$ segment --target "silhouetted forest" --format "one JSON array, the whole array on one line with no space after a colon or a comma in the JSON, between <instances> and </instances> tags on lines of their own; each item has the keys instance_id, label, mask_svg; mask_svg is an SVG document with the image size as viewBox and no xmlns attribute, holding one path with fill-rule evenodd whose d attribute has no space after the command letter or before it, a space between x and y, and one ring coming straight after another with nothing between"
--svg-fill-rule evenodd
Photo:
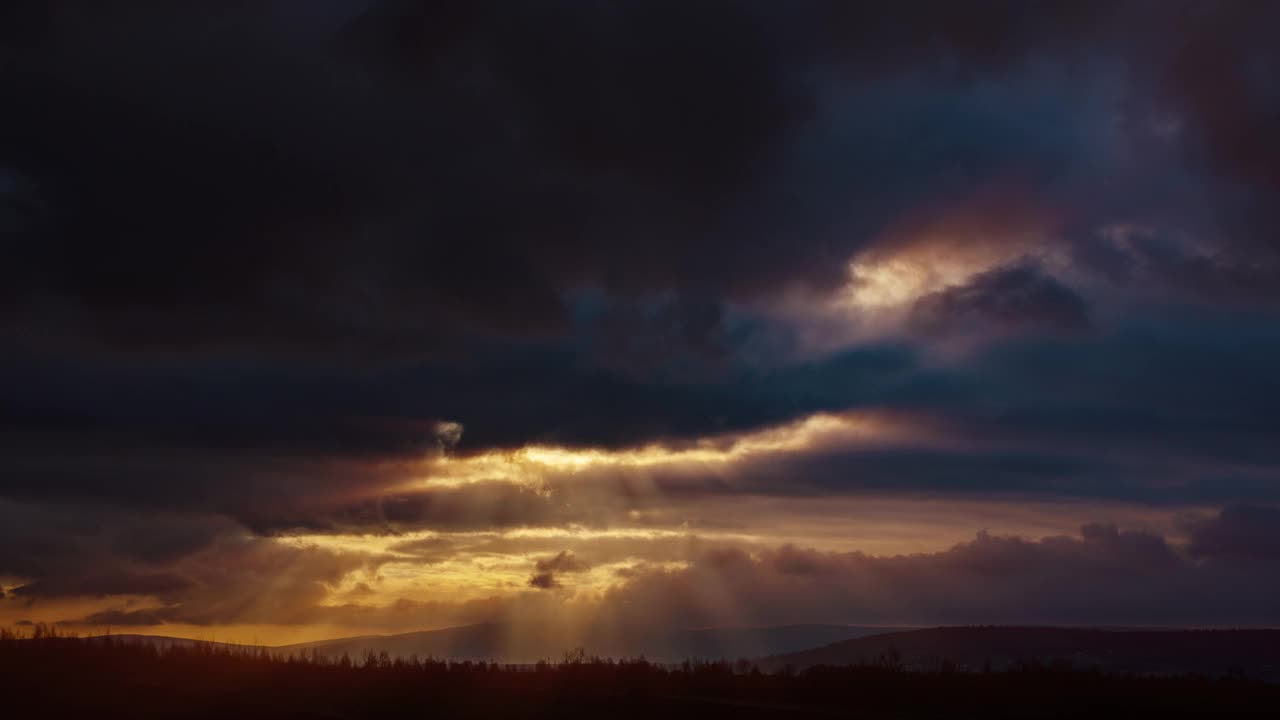
<instances>
[{"instance_id":1,"label":"silhouetted forest","mask_svg":"<svg viewBox=\"0 0 1280 720\"><path fill-rule=\"evenodd\" d=\"M520 666L381 655L329 658L317 654L280 656L261 648L194 643L169 647L116 639L63 637L40 627L28 637L0 630L0 689L6 714L15 717L441 718L838 717L900 718L1198 717L1241 715L1280 716L1280 687L1245 677L1144 677L1067 669L1032 662L1017 664L1005 672L960 672L944 664L931 671L907 672L892 652L862 666L825 666L764 672L750 662L661 665L641 659L618 661L593 658L575 650L554 661Z\"/></svg>"}]
</instances>

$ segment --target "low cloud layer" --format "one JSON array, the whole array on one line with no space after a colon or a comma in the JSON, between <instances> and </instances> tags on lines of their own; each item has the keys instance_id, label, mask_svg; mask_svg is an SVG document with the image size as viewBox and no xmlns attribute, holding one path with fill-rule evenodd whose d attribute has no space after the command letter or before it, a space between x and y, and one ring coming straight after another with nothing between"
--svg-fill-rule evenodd
<instances>
[{"instance_id":1,"label":"low cloud layer","mask_svg":"<svg viewBox=\"0 0 1280 720\"><path fill-rule=\"evenodd\" d=\"M944 552L885 558L855 553L824 553L788 546L753 554L728 549L699 556L687 570L647 575L611 595L620 607L656 609L659 617L684 617L693 625L715 622L726 611L717 604L730 601L737 622L790 623L806 618L895 624L1052 623L1085 624L1197 624L1234 625L1275 624L1280 588L1267 568L1276 556L1238 555L1229 546L1212 546L1205 539L1244 532L1261 517L1277 518L1274 510L1235 509L1195 526L1186 549L1158 535L1121 530L1112 525L1086 524L1077 536L1047 537L1037 541L984 534Z\"/></svg>"},{"instance_id":2,"label":"low cloud layer","mask_svg":"<svg viewBox=\"0 0 1280 720\"><path fill-rule=\"evenodd\" d=\"M554 621L566 632L585 632L593 628L693 627L818 622L884 624L1026 623L1260 626L1279 622L1280 588L1268 570L1277 560L1276 509L1239 506L1183 521L1178 538L1097 523L1086 524L1075 534L1031 539L982 533L947 550L894 556L813 550L789 544L763 545L688 536L666 540L638 536L594 545L594 562L614 568L599 585L585 575L593 566L569 550L512 565L514 573L533 571L522 590L464 598L415 599L384 594L396 567L420 567L428 578L438 558L295 546L268 540L221 539L154 574L102 574L73 587L44 580L9 589L4 610L10 620L62 594L96 598L99 610L66 621L89 626L226 626L261 624L390 629L471 622L542 623L555 615L557 606L570 612ZM471 558L470 573L480 573L504 552L515 558L532 547L519 541L457 537L453 555Z\"/></svg>"}]
</instances>

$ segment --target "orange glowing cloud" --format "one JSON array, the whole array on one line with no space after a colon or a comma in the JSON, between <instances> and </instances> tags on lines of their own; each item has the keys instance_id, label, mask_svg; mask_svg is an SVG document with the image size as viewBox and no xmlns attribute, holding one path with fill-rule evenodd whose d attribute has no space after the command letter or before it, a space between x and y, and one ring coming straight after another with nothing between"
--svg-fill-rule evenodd
<instances>
[{"instance_id":1,"label":"orange glowing cloud","mask_svg":"<svg viewBox=\"0 0 1280 720\"><path fill-rule=\"evenodd\" d=\"M767 457L787 456L836 447L884 445L907 440L921 441L922 430L902 418L874 412L855 412L838 414L818 413L787 424L755 431L706 437L678 445L651 444L631 449L569 448L549 445L531 444L518 449L457 456L446 453L427 461L424 474L399 489L454 487L480 482L501 481L538 487L548 478L570 476L592 472L674 469L694 466L707 469L726 468Z\"/></svg>"}]
</instances>

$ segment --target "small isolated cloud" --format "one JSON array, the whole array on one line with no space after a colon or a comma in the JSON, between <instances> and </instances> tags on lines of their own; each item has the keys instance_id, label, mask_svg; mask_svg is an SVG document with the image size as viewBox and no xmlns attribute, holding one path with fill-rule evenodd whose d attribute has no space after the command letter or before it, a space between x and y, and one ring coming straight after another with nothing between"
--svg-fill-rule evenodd
<instances>
[{"instance_id":1,"label":"small isolated cloud","mask_svg":"<svg viewBox=\"0 0 1280 720\"><path fill-rule=\"evenodd\" d=\"M565 550L552 557L536 561L535 567L536 571L528 580L528 586L540 589L551 589L561 586L556 576L559 574L584 572L590 568L589 564L576 557L572 552Z\"/></svg>"},{"instance_id":2,"label":"small isolated cloud","mask_svg":"<svg viewBox=\"0 0 1280 720\"><path fill-rule=\"evenodd\" d=\"M541 572L552 572L569 573L582 572L589 569L589 565L575 556L572 552L565 550L550 558L537 561L536 569Z\"/></svg>"},{"instance_id":3,"label":"small isolated cloud","mask_svg":"<svg viewBox=\"0 0 1280 720\"><path fill-rule=\"evenodd\" d=\"M461 439L463 434L464 428L462 424L455 422L442 421L436 423L434 427L434 434L438 444L442 450L450 450L457 446Z\"/></svg>"},{"instance_id":4,"label":"small isolated cloud","mask_svg":"<svg viewBox=\"0 0 1280 720\"><path fill-rule=\"evenodd\" d=\"M545 590L560 587L560 584L555 577L553 573L549 572L540 572L531 576L528 581L528 585L531 587Z\"/></svg>"}]
</instances>

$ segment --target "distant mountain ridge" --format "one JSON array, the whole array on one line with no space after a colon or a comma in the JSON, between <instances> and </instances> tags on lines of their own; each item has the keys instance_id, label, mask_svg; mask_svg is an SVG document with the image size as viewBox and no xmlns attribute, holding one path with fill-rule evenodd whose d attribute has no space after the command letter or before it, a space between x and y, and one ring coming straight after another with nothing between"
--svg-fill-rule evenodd
<instances>
[{"instance_id":1,"label":"distant mountain ridge","mask_svg":"<svg viewBox=\"0 0 1280 720\"><path fill-rule=\"evenodd\" d=\"M487 623L399 634L346 637L265 648L275 653L312 654L336 658L345 654L353 658L384 652L393 657L417 656L453 660L520 662L560 659L565 652L580 646L587 654L608 657L644 657L655 662L676 662L687 659L734 660L798 651L848 639L895 631L901 628L809 624L757 627L665 630L649 628L593 630L578 638L565 639L548 630L522 629L504 623ZM190 645L205 641L170 637L126 634L110 637L133 642L149 642L165 645ZM208 641L217 646L251 647L246 645Z\"/></svg>"},{"instance_id":2,"label":"distant mountain ridge","mask_svg":"<svg viewBox=\"0 0 1280 720\"><path fill-rule=\"evenodd\" d=\"M789 666L800 668L822 665L900 664L907 669L927 670L951 667L960 670L1005 670L1022 663L1069 665L1076 669L1096 668L1103 671L1154 674L1195 673L1213 675L1241 673L1262 679L1280 681L1280 630L1113 630L1040 627L975 626L971 627L944 627L885 633L838 642L821 647L771 656L760 660L762 668L773 669Z\"/></svg>"},{"instance_id":3,"label":"distant mountain ridge","mask_svg":"<svg viewBox=\"0 0 1280 720\"><path fill-rule=\"evenodd\" d=\"M255 649L264 646L242 643L232 643L196 638L185 638L169 636L123 633L112 633L104 635L90 636L83 639L93 642L102 642L111 641L127 643L147 643L164 647L192 647L197 645L233 648L248 648Z\"/></svg>"},{"instance_id":4,"label":"distant mountain ridge","mask_svg":"<svg viewBox=\"0 0 1280 720\"><path fill-rule=\"evenodd\" d=\"M730 661L750 657L765 671L826 665L894 665L910 670L1002 671L1028 664L1102 670L1110 673L1241 675L1280 683L1280 630L1152 630L1000 626L965 626L912 629L812 624L750 628L719 628L688 630L641 630L589 633L579 644L587 654L605 657L645 657L654 662L677 662L687 659ZM550 634L518 634L507 624L489 623L391 635L349 637L264 648L273 653L360 658L369 653L405 657L524 663L544 659L558 661L570 647ZM162 636L120 634L93 638L183 646L201 644L250 649L258 646Z\"/></svg>"},{"instance_id":5,"label":"distant mountain ridge","mask_svg":"<svg viewBox=\"0 0 1280 720\"><path fill-rule=\"evenodd\" d=\"M580 646L586 653L607 657L643 657L660 662L673 662L691 658L729 660L796 651L848 639L900 629L816 624L741 628L718 628L687 630L633 629L594 630L579 638L566 640L549 631L543 633L535 629L517 629L508 624L490 623L395 635L349 638L285 646L281 650L314 652L328 656L386 652L393 657L414 655L463 660L491 660L525 662L541 659L559 659L565 651Z\"/></svg>"}]
</instances>

